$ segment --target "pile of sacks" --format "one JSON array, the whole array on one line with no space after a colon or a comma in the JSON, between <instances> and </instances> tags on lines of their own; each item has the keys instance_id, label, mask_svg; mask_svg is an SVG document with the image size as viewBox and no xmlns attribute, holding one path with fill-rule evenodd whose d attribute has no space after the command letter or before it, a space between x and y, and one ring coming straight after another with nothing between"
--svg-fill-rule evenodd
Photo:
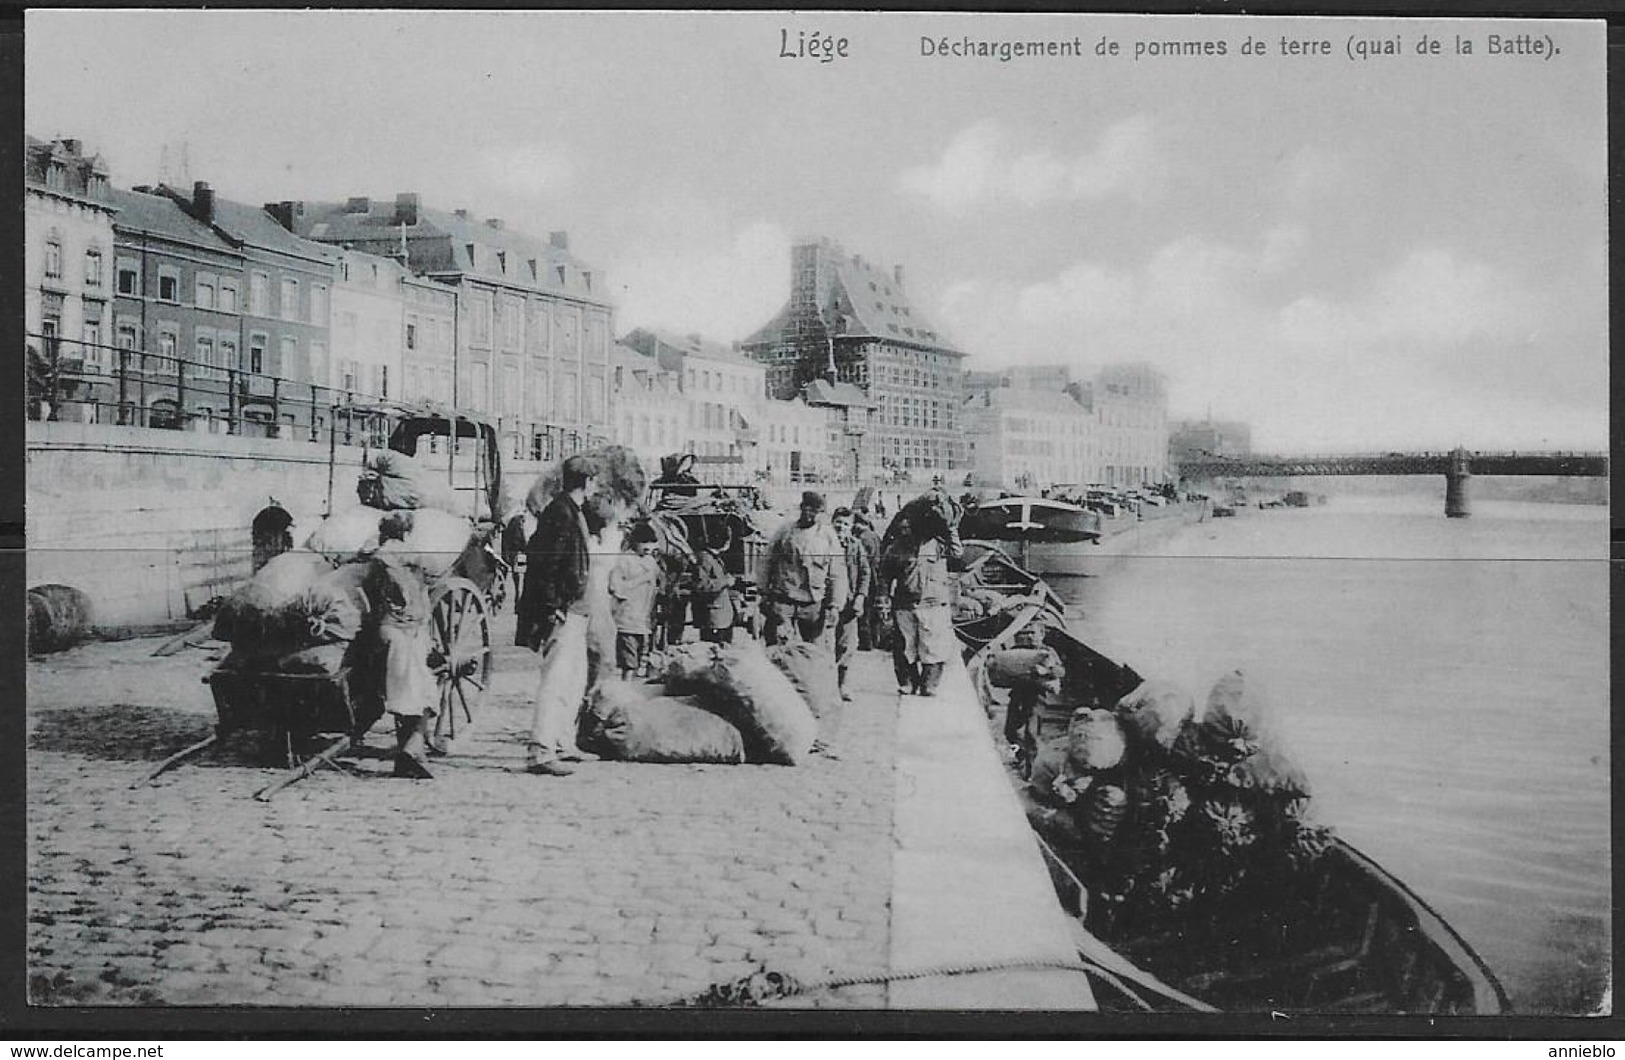
<instances>
[{"instance_id":1,"label":"pile of sacks","mask_svg":"<svg viewBox=\"0 0 1625 1060\"><path fill-rule=\"evenodd\" d=\"M397 559L433 580L458 568L469 552L484 544L467 518L454 513L455 495L438 476L411 458L391 450L382 450L370 456L356 485L360 505L336 511L313 530L305 546L335 565L349 563L382 549L393 553Z\"/></svg>"},{"instance_id":2,"label":"pile of sacks","mask_svg":"<svg viewBox=\"0 0 1625 1060\"><path fill-rule=\"evenodd\" d=\"M215 617L213 636L233 646L225 665L229 668L284 673L335 674L345 665L351 649L374 611L363 588L368 564L354 561L336 568L317 552L295 551L276 556L249 581L223 601Z\"/></svg>"},{"instance_id":3,"label":"pile of sacks","mask_svg":"<svg viewBox=\"0 0 1625 1060\"><path fill-rule=\"evenodd\" d=\"M1259 693L1238 670L1217 681L1200 712L1189 693L1167 681L1146 681L1109 709L1080 709L1071 716L1065 740L1042 748L1029 779L1034 796L1044 804L1052 836L1081 855L1083 881L1095 898L1096 927L1113 937L1212 916L1226 909L1263 903L1262 896L1307 879L1331 834L1308 821L1309 783L1284 751Z\"/></svg>"},{"instance_id":4,"label":"pile of sacks","mask_svg":"<svg viewBox=\"0 0 1625 1060\"><path fill-rule=\"evenodd\" d=\"M595 689L584 722L583 745L607 758L644 762L754 763L800 765L808 761L818 743L830 740L838 726L842 700L835 684L833 659L815 645L799 644L767 649L754 640L744 639L733 644L691 643L667 650L656 681L606 680Z\"/></svg>"}]
</instances>

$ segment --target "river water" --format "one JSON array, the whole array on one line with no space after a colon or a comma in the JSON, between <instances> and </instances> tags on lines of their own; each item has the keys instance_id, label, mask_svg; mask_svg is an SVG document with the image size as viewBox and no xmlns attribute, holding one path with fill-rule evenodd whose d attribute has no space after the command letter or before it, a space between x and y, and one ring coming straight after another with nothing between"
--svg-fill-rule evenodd
<instances>
[{"instance_id":1,"label":"river water","mask_svg":"<svg viewBox=\"0 0 1625 1060\"><path fill-rule=\"evenodd\" d=\"M1091 579L1053 579L1074 608L1074 628L1098 648L1149 676L1176 679L1202 700L1220 674L1238 668L1264 693L1286 746L1312 779L1314 816L1390 869L1444 915L1498 974L1517 1012L1589 1012L1601 1004L1611 976L1608 546L1607 509L1595 506L1476 501L1470 520L1446 520L1441 496L1333 497L1328 505L1304 509L1242 510L1237 517L1191 525L1126 556L1106 560Z\"/></svg>"}]
</instances>

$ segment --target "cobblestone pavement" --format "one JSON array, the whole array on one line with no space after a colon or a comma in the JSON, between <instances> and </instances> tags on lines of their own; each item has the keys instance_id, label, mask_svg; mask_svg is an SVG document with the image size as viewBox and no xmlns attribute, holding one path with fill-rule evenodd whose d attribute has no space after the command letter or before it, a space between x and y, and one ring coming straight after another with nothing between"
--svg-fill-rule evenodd
<instances>
[{"instance_id":1,"label":"cobblestone pavement","mask_svg":"<svg viewBox=\"0 0 1625 1060\"><path fill-rule=\"evenodd\" d=\"M212 731L214 706L200 678L214 663L203 648L155 659L151 640L89 645L30 663L28 710L28 965L33 1003L348 1006L522 1006L670 1004L766 966L807 980L885 972L889 936L896 702L880 655L866 656L854 676L864 680L828 757L801 767L593 763L566 778L528 776L521 768L536 656L499 647L492 692L474 729L427 783L392 779L387 756L356 760L349 771L322 770L265 803L251 797L280 773L257 765L250 737L234 737L148 786L130 788L161 759ZM886 988L867 984L812 993L798 1004L883 1008ZM511 616L498 616L492 640L511 645ZM391 741L377 730L367 743L382 751Z\"/></svg>"}]
</instances>

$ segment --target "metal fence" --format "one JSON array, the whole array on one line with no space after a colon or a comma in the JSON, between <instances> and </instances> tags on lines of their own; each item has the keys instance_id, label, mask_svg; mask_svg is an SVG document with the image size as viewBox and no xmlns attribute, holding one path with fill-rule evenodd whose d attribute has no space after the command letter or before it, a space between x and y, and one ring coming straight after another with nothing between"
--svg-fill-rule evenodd
<instances>
[{"instance_id":1,"label":"metal fence","mask_svg":"<svg viewBox=\"0 0 1625 1060\"><path fill-rule=\"evenodd\" d=\"M314 443L385 445L387 426L381 417L354 414L351 407L387 403L384 396L349 390L154 351L94 343L45 334L28 333L26 391L29 420L68 421L246 436L304 439ZM490 417L505 447L516 459L549 460L609 442L608 436L579 426L522 421L511 417Z\"/></svg>"}]
</instances>

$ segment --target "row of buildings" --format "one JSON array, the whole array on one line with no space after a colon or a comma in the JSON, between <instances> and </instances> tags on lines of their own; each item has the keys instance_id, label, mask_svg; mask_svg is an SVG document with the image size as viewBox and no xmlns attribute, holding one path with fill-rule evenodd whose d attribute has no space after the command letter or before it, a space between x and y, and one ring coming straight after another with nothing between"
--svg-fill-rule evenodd
<instances>
[{"instance_id":1,"label":"row of buildings","mask_svg":"<svg viewBox=\"0 0 1625 1060\"><path fill-rule=\"evenodd\" d=\"M793 247L785 307L753 334L731 343L643 328L618 336L604 272L575 255L564 230L538 239L491 217L427 206L413 193L331 202L281 201L254 206L223 199L206 183L115 188L107 164L77 141L26 139L27 330L38 373L50 376L51 416L205 431L320 437L345 398L439 403L487 415L514 456L541 459L614 439L651 461L670 452L692 452L703 462L732 465L730 475L788 481L952 478L1027 486L1066 482L1152 483L1167 477L1168 429L1164 380L1146 365L1115 365L1085 378L1063 365L990 374L966 373L961 352L910 302L902 268L868 260L822 238Z\"/></svg>"}]
</instances>

